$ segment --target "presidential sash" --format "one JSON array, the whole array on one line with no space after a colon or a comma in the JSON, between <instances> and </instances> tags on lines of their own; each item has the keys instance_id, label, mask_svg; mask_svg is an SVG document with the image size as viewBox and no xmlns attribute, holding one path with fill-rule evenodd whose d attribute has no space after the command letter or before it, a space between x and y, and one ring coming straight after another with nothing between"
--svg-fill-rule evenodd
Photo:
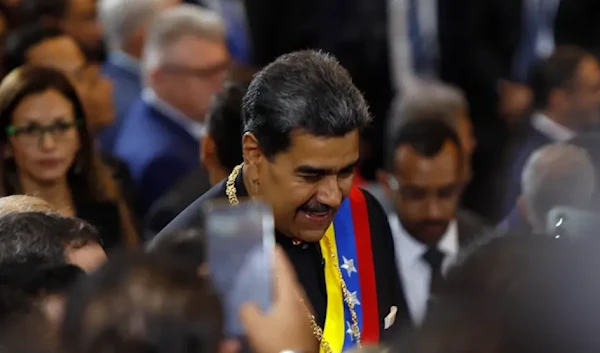
<instances>
[{"instance_id":1,"label":"presidential sash","mask_svg":"<svg viewBox=\"0 0 600 353\"><path fill-rule=\"evenodd\" d=\"M333 258L337 259L341 274L353 301L360 331L362 344L374 344L379 342L379 312L378 308L374 266L371 242L371 232L368 215L368 208L363 192L357 188L352 188L350 194L342 204L336 215L332 224L325 233L325 237L329 240L330 248L326 244L325 238L320 244L325 260L325 274L327 293L327 309L323 337L329 344L333 353L343 352L356 346L357 341L353 334L351 313L348 305L344 300L338 271L332 262Z\"/></svg>"}]
</instances>

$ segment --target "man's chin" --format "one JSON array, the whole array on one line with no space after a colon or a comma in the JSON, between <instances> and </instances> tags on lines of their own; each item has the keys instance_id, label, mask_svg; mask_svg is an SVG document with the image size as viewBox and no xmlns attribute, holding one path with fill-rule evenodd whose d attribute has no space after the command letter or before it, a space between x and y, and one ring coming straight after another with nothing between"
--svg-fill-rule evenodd
<instances>
[{"instance_id":1,"label":"man's chin","mask_svg":"<svg viewBox=\"0 0 600 353\"><path fill-rule=\"evenodd\" d=\"M307 230L301 231L295 236L295 240L298 240L303 242L312 243L318 243L324 236L327 229L322 229L324 230Z\"/></svg>"}]
</instances>

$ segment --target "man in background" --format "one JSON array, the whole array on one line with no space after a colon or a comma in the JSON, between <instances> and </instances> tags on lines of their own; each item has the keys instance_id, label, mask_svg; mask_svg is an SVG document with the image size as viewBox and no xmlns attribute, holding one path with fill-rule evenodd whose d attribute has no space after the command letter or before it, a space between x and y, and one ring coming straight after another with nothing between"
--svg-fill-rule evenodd
<instances>
[{"instance_id":1,"label":"man in background","mask_svg":"<svg viewBox=\"0 0 600 353\"><path fill-rule=\"evenodd\" d=\"M125 118L130 108L142 92L142 79L140 61L146 37L152 22L158 13L179 3L179 0L147 0L141 1L119 0L99 0L98 5L100 22L103 28L105 40L108 48L108 57L101 71L112 80L114 87L114 99L116 111L116 120L111 126L103 131L100 140L103 149L110 152L113 150L116 138L122 122Z\"/></svg>"},{"instance_id":2,"label":"man in background","mask_svg":"<svg viewBox=\"0 0 600 353\"><path fill-rule=\"evenodd\" d=\"M243 161L241 142L242 128L241 105L245 89L237 85L229 84L214 99L211 110L207 117L205 134L202 138L200 152L201 166L199 166L180 181L166 194L154 203L146 218L146 227L151 236L155 235L172 221L175 217L195 200L201 196L214 185L225 179L233 169Z\"/></svg>"},{"instance_id":3,"label":"man in background","mask_svg":"<svg viewBox=\"0 0 600 353\"><path fill-rule=\"evenodd\" d=\"M139 193L142 213L147 212L151 205L183 177L199 165L199 145L205 129L205 116L209 110L212 97L222 89L231 62L225 43L225 28L222 19L214 12L191 5L180 5L159 15L153 25L144 50L143 63L144 79L146 86L142 95L133 105L122 125L115 143L115 154L124 160L128 166Z\"/></svg>"}]
</instances>

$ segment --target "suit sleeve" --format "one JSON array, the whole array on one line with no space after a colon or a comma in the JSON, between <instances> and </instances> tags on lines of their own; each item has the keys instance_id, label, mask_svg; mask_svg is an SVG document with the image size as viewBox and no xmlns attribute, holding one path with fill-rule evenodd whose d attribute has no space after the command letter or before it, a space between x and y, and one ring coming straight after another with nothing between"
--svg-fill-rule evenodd
<instances>
[{"instance_id":1,"label":"suit sleeve","mask_svg":"<svg viewBox=\"0 0 600 353\"><path fill-rule=\"evenodd\" d=\"M186 175L190 171L187 163L175 156L165 155L151 161L144 169L140 183L141 195L140 194L141 208L143 213L147 212L155 201L165 194L175 183Z\"/></svg>"}]
</instances>

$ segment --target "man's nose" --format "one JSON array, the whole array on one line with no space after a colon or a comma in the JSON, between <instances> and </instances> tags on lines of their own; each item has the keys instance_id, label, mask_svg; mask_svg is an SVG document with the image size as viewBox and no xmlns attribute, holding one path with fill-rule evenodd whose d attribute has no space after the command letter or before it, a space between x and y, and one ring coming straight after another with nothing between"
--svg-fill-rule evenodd
<instances>
[{"instance_id":1,"label":"man's nose","mask_svg":"<svg viewBox=\"0 0 600 353\"><path fill-rule=\"evenodd\" d=\"M442 214L442 208L440 203L436 200L432 200L428 202L427 208L427 212L428 218L432 219L436 219L441 218Z\"/></svg>"},{"instance_id":2,"label":"man's nose","mask_svg":"<svg viewBox=\"0 0 600 353\"><path fill-rule=\"evenodd\" d=\"M341 204L343 196L340 187L337 176L332 176L324 178L319 187L317 194L317 201L332 208L337 209Z\"/></svg>"}]
</instances>

